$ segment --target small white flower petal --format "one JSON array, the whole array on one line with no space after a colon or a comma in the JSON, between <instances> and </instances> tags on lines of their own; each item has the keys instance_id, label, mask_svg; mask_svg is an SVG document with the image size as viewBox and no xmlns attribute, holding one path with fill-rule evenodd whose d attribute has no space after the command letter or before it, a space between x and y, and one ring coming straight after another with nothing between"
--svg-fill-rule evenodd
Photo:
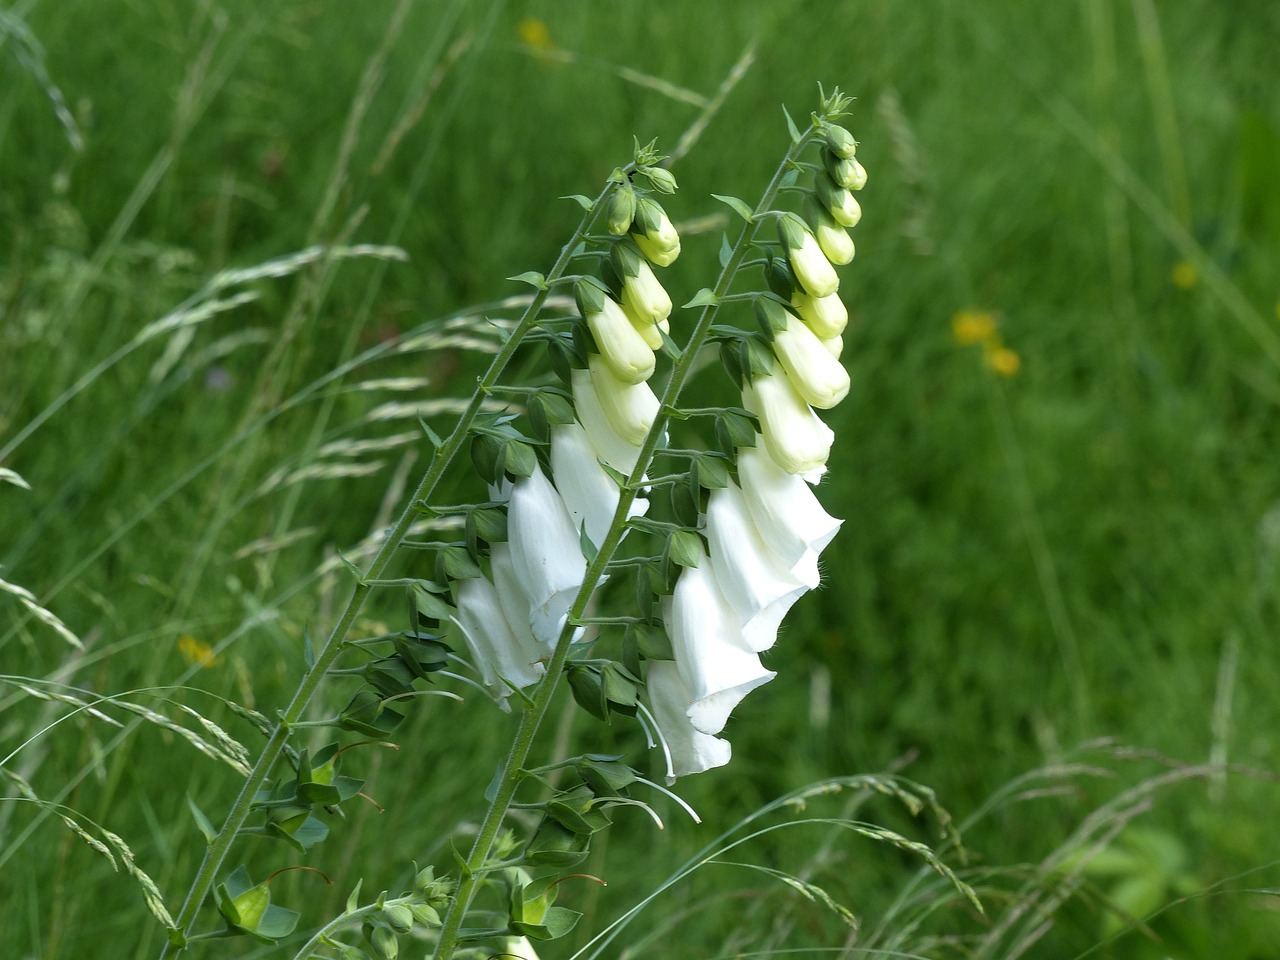
<instances>
[{"instance_id":1,"label":"small white flower petal","mask_svg":"<svg viewBox=\"0 0 1280 960\"><path fill-rule=\"evenodd\" d=\"M551 432L551 455L552 479L575 525L586 532L587 538L599 548L612 523L620 497L619 487L600 464L598 455L584 427L576 423L553 426ZM649 501L637 497L630 506L629 517L644 515Z\"/></svg>"},{"instance_id":2,"label":"small white flower petal","mask_svg":"<svg viewBox=\"0 0 1280 960\"><path fill-rule=\"evenodd\" d=\"M842 521L827 514L808 484L801 478L782 469L765 450L757 446L738 450L738 471L745 502L760 535L803 582L812 589L818 585L817 557L839 531Z\"/></svg>"},{"instance_id":3,"label":"small white flower petal","mask_svg":"<svg viewBox=\"0 0 1280 960\"><path fill-rule=\"evenodd\" d=\"M767 451L777 464L789 473L819 478L824 470L835 435L816 415L796 390L786 375L758 375L743 387L743 406L759 419Z\"/></svg>"},{"instance_id":4,"label":"small white flower petal","mask_svg":"<svg viewBox=\"0 0 1280 960\"><path fill-rule=\"evenodd\" d=\"M727 487L716 489L710 494L706 514L706 534L709 542L711 570L721 591L742 620L743 640L748 649L759 652L769 649L774 645L782 619L793 604L809 589L761 535L752 518L742 491L731 482Z\"/></svg>"},{"instance_id":5,"label":"small white flower petal","mask_svg":"<svg viewBox=\"0 0 1280 960\"><path fill-rule=\"evenodd\" d=\"M670 785L677 777L690 775L727 764L731 756L731 747L728 741L701 732L694 728L689 719L688 712L692 699L675 662L654 660L647 663L647 686L650 705L659 733L667 746L667 781Z\"/></svg>"},{"instance_id":6,"label":"small white flower petal","mask_svg":"<svg viewBox=\"0 0 1280 960\"><path fill-rule=\"evenodd\" d=\"M531 630L536 639L545 644L554 645L567 618L568 612L583 582L586 564L580 546L578 531L560 495L536 465L533 474L514 483L508 506L508 538L515 575L529 601Z\"/></svg>"},{"instance_id":7,"label":"small white flower petal","mask_svg":"<svg viewBox=\"0 0 1280 960\"><path fill-rule=\"evenodd\" d=\"M536 682L545 671L537 650L521 642L504 615L498 592L493 583L483 578L457 581L457 615L451 619L459 628L484 685L504 709L510 709L505 700L511 691L502 678L521 688Z\"/></svg>"},{"instance_id":8,"label":"small white flower petal","mask_svg":"<svg viewBox=\"0 0 1280 960\"><path fill-rule=\"evenodd\" d=\"M741 620L719 589L708 562L704 562L699 566L682 569L665 617L676 663L692 697L687 716L695 728L706 735L721 732L733 708L752 690L772 679L777 674L764 668L758 654L746 648Z\"/></svg>"},{"instance_id":9,"label":"small white flower petal","mask_svg":"<svg viewBox=\"0 0 1280 960\"><path fill-rule=\"evenodd\" d=\"M829 409L844 399L850 388L850 379L846 370L805 323L792 316L785 329L774 331L773 350L791 382L805 402L820 409Z\"/></svg>"}]
</instances>

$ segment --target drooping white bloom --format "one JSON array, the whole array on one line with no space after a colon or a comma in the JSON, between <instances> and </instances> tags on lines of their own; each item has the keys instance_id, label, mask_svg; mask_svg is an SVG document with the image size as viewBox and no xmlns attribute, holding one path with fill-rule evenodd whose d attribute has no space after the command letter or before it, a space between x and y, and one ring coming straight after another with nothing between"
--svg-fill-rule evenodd
<instances>
[{"instance_id":1,"label":"drooping white bloom","mask_svg":"<svg viewBox=\"0 0 1280 960\"><path fill-rule=\"evenodd\" d=\"M807 483L801 478L781 468L765 450L758 446L738 450L738 473L746 506L761 537L802 582L814 589L819 583L818 556L839 530L842 522L826 513Z\"/></svg>"},{"instance_id":2,"label":"drooping white bloom","mask_svg":"<svg viewBox=\"0 0 1280 960\"><path fill-rule=\"evenodd\" d=\"M599 548L609 529L620 498L620 491L614 480L600 465L599 456L583 426L576 423L554 425L551 430L551 455L552 479L577 528L585 530L587 538ZM644 515L649 501L637 497L630 507L629 516Z\"/></svg>"},{"instance_id":3,"label":"drooping white bloom","mask_svg":"<svg viewBox=\"0 0 1280 960\"><path fill-rule=\"evenodd\" d=\"M596 397L603 412L616 433L628 443L638 446L642 444L652 425L660 406L658 399L647 383L629 384L618 379L599 355L588 355L588 368Z\"/></svg>"},{"instance_id":4,"label":"drooping white bloom","mask_svg":"<svg viewBox=\"0 0 1280 960\"><path fill-rule=\"evenodd\" d=\"M659 281L646 260L635 258L636 272L633 276L623 273L621 300L622 305L632 319L638 324L644 321L656 323L665 319L670 315L673 307L672 300Z\"/></svg>"},{"instance_id":5,"label":"drooping white bloom","mask_svg":"<svg viewBox=\"0 0 1280 960\"><path fill-rule=\"evenodd\" d=\"M850 379L846 370L831 354L809 327L793 315L785 328L774 332L773 349L791 383L802 398L809 404L820 409L828 409L835 406L847 395L850 388Z\"/></svg>"},{"instance_id":6,"label":"drooping white bloom","mask_svg":"<svg viewBox=\"0 0 1280 960\"><path fill-rule=\"evenodd\" d=\"M484 685L505 711L510 709L505 700L511 691L506 681L519 688L535 683L545 671L537 647L522 643L504 615L498 592L493 583L483 577L457 581L457 615L451 619L460 629Z\"/></svg>"},{"instance_id":7,"label":"drooping white bloom","mask_svg":"<svg viewBox=\"0 0 1280 960\"><path fill-rule=\"evenodd\" d=\"M646 682L651 710L667 751L667 783L672 783L677 777L695 774L727 764L731 756L731 747L728 741L700 732L692 724L687 713L692 699L676 664L671 661L648 661Z\"/></svg>"},{"instance_id":8,"label":"drooping white bloom","mask_svg":"<svg viewBox=\"0 0 1280 960\"><path fill-rule=\"evenodd\" d=\"M742 491L732 482L726 487L712 490L706 512L706 533L710 549L711 569L720 590L742 621L744 644L751 650L758 652L771 648L774 644L781 621L789 609L809 588L790 568L762 536L751 515Z\"/></svg>"},{"instance_id":9,"label":"drooping white bloom","mask_svg":"<svg viewBox=\"0 0 1280 960\"><path fill-rule=\"evenodd\" d=\"M655 357L653 349L620 305L610 297L601 297L601 310L589 312L585 318L601 354L616 377L624 382L632 384L647 380L655 370Z\"/></svg>"},{"instance_id":10,"label":"drooping white bloom","mask_svg":"<svg viewBox=\"0 0 1280 960\"><path fill-rule=\"evenodd\" d=\"M722 730L732 710L750 691L772 679L777 674L764 668L758 655L745 646L741 619L720 590L706 559L698 567L685 567L678 577L673 596L666 605L665 618L677 666L691 696L687 714L694 728L705 734L716 734Z\"/></svg>"},{"instance_id":11,"label":"drooping white bloom","mask_svg":"<svg viewBox=\"0 0 1280 960\"><path fill-rule=\"evenodd\" d=\"M586 564L581 550L577 528L557 490L545 476L539 466L535 466L534 473L513 483L508 508L508 539L515 576L529 601L531 629L535 638L542 643L554 645L584 578Z\"/></svg>"},{"instance_id":12,"label":"drooping white bloom","mask_svg":"<svg viewBox=\"0 0 1280 960\"><path fill-rule=\"evenodd\" d=\"M535 638L531 626L531 606L530 601L515 573L510 542L497 542L490 545L490 560L492 580L497 592L502 612L513 633L523 649L531 651L535 660L550 654L551 646Z\"/></svg>"},{"instance_id":13,"label":"drooping white bloom","mask_svg":"<svg viewBox=\"0 0 1280 960\"><path fill-rule=\"evenodd\" d=\"M792 292L791 303L795 311L821 340L841 335L848 323L848 311L838 293L820 298L815 298L800 290Z\"/></svg>"},{"instance_id":14,"label":"drooping white bloom","mask_svg":"<svg viewBox=\"0 0 1280 960\"><path fill-rule=\"evenodd\" d=\"M801 475L815 483L824 473L834 434L818 417L796 390L786 375L758 375L743 387L743 406L759 419L767 451L780 468L790 473Z\"/></svg>"},{"instance_id":15,"label":"drooping white bloom","mask_svg":"<svg viewBox=\"0 0 1280 960\"><path fill-rule=\"evenodd\" d=\"M585 369L574 369L571 373L571 384L577 414L600 461L624 475L630 475L638 460L641 447L640 443L632 443L620 436L613 426L602 405L591 372Z\"/></svg>"}]
</instances>

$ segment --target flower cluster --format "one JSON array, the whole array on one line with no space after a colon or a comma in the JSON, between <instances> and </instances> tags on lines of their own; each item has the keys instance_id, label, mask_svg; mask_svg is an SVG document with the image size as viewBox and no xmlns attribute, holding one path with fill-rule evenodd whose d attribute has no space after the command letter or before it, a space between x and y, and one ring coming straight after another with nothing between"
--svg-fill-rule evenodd
<instances>
[{"instance_id":1,"label":"flower cluster","mask_svg":"<svg viewBox=\"0 0 1280 960\"><path fill-rule=\"evenodd\" d=\"M866 183L866 172L854 156L856 144L844 127L823 124L822 165L815 170L814 188L805 198L805 219L788 212L776 216L783 258L770 258L765 269L771 292L756 298L756 315L771 350L761 359L757 350L740 363L744 406L758 420L761 432L754 445L737 449L737 481L711 491L700 524L708 550L682 571L664 610L675 661L649 663L648 689L655 720L666 742L669 779L728 763L731 746L719 736L732 710L747 693L775 677L759 656L774 646L783 616L801 595L819 584L818 557L841 525L824 511L810 488L824 473L834 434L813 411L837 405L849 392L849 376L839 361L848 313L838 294L836 266L850 262L855 250L847 231L862 215L853 194Z\"/></svg>"},{"instance_id":2,"label":"flower cluster","mask_svg":"<svg viewBox=\"0 0 1280 960\"><path fill-rule=\"evenodd\" d=\"M492 544L489 555L491 575L460 580L456 589L457 613L453 620L460 630L487 689L504 706L510 691L536 683L561 633L585 575L584 539L598 549L609 532L620 500L620 488L606 468L628 475L635 467L660 403L647 382L656 368L656 351L661 349L673 303L650 266L670 264L680 252L679 238L662 207L648 196L638 194L629 179L614 192L606 223L612 235L605 280L581 277L573 288L580 321L578 342L585 343L581 366L570 370L573 410L549 424L549 479L538 462L512 482L499 481L490 489L494 500L506 503L507 541ZM675 181L665 169L647 166L643 171L651 183L674 189ZM649 508L646 499L635 498L629 509L629 516L642 515Z\"/></svg>"}]
</instances>

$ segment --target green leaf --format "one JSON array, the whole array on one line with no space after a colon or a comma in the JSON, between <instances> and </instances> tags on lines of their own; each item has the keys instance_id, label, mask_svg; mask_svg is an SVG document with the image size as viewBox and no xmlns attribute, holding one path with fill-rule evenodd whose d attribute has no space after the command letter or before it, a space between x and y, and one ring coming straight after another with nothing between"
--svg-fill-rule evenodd
<instances>
[{"instance_id":1,"label":"green leaf","mask_svg":"<svg viewBox=\"0 0 1280 960\"><path fill-rule=\"evenodd\" d=\"M443 442L439 436L422 417L418 417L418 422L421 428L434 448L439 448Z\"/></svg>"},{"instance_id":2,"label":"green leaf","mask_svg":"<svg viewBox=\"0 0 1280 960\"><path fill-rule=\"evenodd\" d=\"M695 461L698 467L698 482L707 489L718 489L727 487L730 481L728 465L724 458L713 454L702 454Z\"/></svg>"},{"instance_id":3,"label":"green leaf","mask_svg":"<svg viewBox=\"0 0 1280 960\"><path fill-rule=\"evenodd\" d=\"M506 444L505 470L507 474L520 478L527 478L533 473L537 466L537 456L532 446L521 441L511 441Z\"/></svg>"},{"instance_id":4,"label":"green leaf","mask_svg":"<svg viewBox=\"0 0 1280 960\"><path fill-rule=\"evenodd\" d=\"M801 135L794 121L784 105L782 108L785 116L791 140L793 144L798 144L801 139Z\"/></svg>"},{"instance_id":5,"label":"green leaf","mask_svg":"<svg viewBox=\"0 0 1280 960\"><path fill-rule=\"evenodd\" d=\"M639 651L646 659L655 660L669 660L674 659L674 654L670 639L663 625L652 623L633 624L635 637Z\"/></svg>"},{"instance_id":6,"label":"green leaf","mask_svg":"<svg viewBox=\"0 0 1280 960\"><path fill-rule=\"evenodd\" d=\"M473 465L481 479L488 484L496 484L502 473L504 463L504 442L490 433L478 433L472 438L471 455Z\"/></svg>"},{"instance_id":7,"label":"green leaf","mask_svg":"<svg viewBox=\"0 0 1280 960\"><path fill-rule=\"evenodd\" d=\"M730 447L747 447L754 446L756 442L756 432L754 424L749 415L744 411L727 410L718 415L717 428L723 428Z\"/></svg>"},{"instance_id":8,"label":"green leaf","mask_svg":"<svg viewBox=\"0 0 1280 960\"><path fill-rule=\"evenodd\" d=\"M615 756L601 755L587 755L575 765L578 773L597 796L614 796L636 780L637 775L632 768Z\"/></svg>"},{"instance_id":9,"label":"green leaf","mask_svg":"<svg viewBox=\"0 0 1280 960\"><path fill-rule=\"evenodd\" d=\"M720 298L709 288L704 287L696 293L694 297L688 302L683 305L681 309L687 309L697 307L716 305L720 302Z\"/></svg>"},{"instance_id":10,"label":"green leaf","mask_svg":"<svg viewBox=\"0 0 1280 960\"><path fill-rule=\"evenodd\" d=\"M507 539L507 517L504 511L495 507L482 507L472 512L478 536L487 542L499 542Z\"/></svg>"},{"instance_id":11,"label":"green leaf","mask_svg":"<svg viewBox=\"0 0 1280 960\"><path fill-rule=\"evenodd\" d=\"M444 598L439 595L443 590L440 586L430 581L418 580L413 587L415 607L423 617L440 622L447 621L452 614L452 609Z\"/></svg>"},{"instance_id":12,"label":"green leaf","mask_svg":"<svg viewBox=\"0 0 1280 960\"><path fill-rule=\"evenodd\" d=\"M451 579L475 579L483 576L483 572L465 546L447 546L441 550L440 557L445 571Z\"/></svg>"},{"instance_id":13,"label":"green leaf","mask_svg":"<svg viewBox=\"0 0 1280 960\"><path fill-rule=\"evenodd\" d=\"M592 212L594 205L593 199L579 194L560 197L563 199L571 200L577 203L582 209L588 213Z\"/></svg>"},{"instance_id":14,"label":"green leaf","mask_svg":"<svg viewBox=\"0 0 1280 960\"><path fill-rule=\"evenodd\" d=\"M188 793L187 802L196 824L197 828L208 844L212 844L218 833L208 818L192 798Z\"/></svg>"},{"instance_id":15,"label":"green leaf","mask_svg":"<svg viewBox=\"0 0 1280 960\"><path fill-rule=\"evenodd\" d=\"M726 267L732 257L733 249L729 241L727 234L722 234L722 241L719 253L719 264L722 268Z\"/></svg>"},{"instance_id":16,"label":"green leaf","mask_svg":"<svg viewBox=\"0 0 1280 960\"><path fill-rule=\"evenodd\" d=\"M515 282L519 282L527 284L539 290L547 290L549 286L544 275L535 271L530 271L505 279Z\"/></svg>"},{"instance_id":17,"label":"green leaf","mask_svg":"<svg viewBox=\"0 0 1280 960\"><path fill-rule=\"evenodd\" d=\"M357 882L346 902L345 912L348 914L355 912L359 907L359 896L363 881L361 877Z\"/></svg>"},{"instance_id":18,"label":"green leaf","mask_svg":"<svg viewBox=\"0 0 1280 960\"><path fill-rule=\"evenodd\" d=\"M542 941L558 939L570 933L582 915L580 912L561 907L550 907L541 925L512 921L512 928L529 939Z\"/></svg>"},{"instance_id":19,"label":"green leaf","mask_svg":"<svg viewBox=\"0 0 1280 960\"><path fill-rule=\"evenodd\" d=\"M575 833L554 820L548 818L543 820L525 852L524 859L527 864L560 867L573 866L583 861L589 854L590 835Z\"/></svg>"},{"instance_id":20,"label":"green leaf","mask_svg":"<svg viewBox=\"0 0 1280 960\"><path fill-rule=\"evenodd\" d=\"M754 215L752 209L742 200L736 197L723 195L711 194L714 198L728 205L748 224L752 223L754 219Z\"/></svg>"},{"instance_id":21,"label":"green leaf","mask_svg":"<svg viewBox=\"0 0 1280 960\"><path fill-rule=\"evenodd\" d=\"M348 730L378 739L386 739L404 719L403 715L385 706L381 698L371 690L358 690L339 717L339 726Z\"/></svg>"},{"instance_id":22,"label":"green leaf","mask_svg":"<svg viewBox=\"0 0 1280 960\"><path fill-rule=\"evenodd\" d=\"M591 715L602 721L608 722L608 706L604 692L602 679L596 668L584 665L575 664L568 667L566 672L572 695L577 703Z\"/></svg>"},{"instance_id":23,"label":"green leaf","mask_svg":"<svg viewBox=\"0 0 1280 960\"><path fill-rule=\"evenodd\" d=\"M560 792L547 803L546 815L576 834L592 834L607 827L611 821L607 814L597 803L597 799L587 784L580 784L568 790Z\"/></svg>"},{"instance_id":24,"label":"green leaf","mask_svg":"<svg viewBox=\"0 0 1280 960\"><path fill-rule=\"evenodd\" d=\"M703 547L701 538L694 532L687 530L680 530L673 533L668 542L668 552L672 561L683 567L697 567L706 555Z\"/></svg>"}]
</instances>

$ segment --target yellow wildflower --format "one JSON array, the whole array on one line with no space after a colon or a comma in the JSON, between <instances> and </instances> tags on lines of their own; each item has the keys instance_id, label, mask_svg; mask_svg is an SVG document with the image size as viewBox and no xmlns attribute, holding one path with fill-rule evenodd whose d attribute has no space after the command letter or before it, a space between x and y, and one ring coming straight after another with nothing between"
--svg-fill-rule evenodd
<instances>
[{"instance_id":1,"label":"yellow wildflower","mask_svg":"<svg viewBox=\"0 0 1280 960\"><path fill-rule=\"evenodd\" d=\"M536 50L549 50L554 46L546 22L534 16L528 16L521 20L517 28L519 37L522 43Z\"/></svg>"},{"instance_id":2,"label":"yellow wildflower","mask_svg":"<svg viewBox=\"0 0 1280 960\"><path fill-rule=\"evenodd\" d=\"M1000 344L996 343L989 346L984 352L984 361L987 367L995 373L1006 378L1015 376L1019 371L1021 364L1021 359L1017 352Z\"/></svg>"},{"instance_id":3,"label":"yellow wildflower","mask_svg":"<svg viewBox=\"0 0 1280 960\"><path fill-rule=\"evenodd\" d=\"M1190 290L1198 283L1198 272L1195 266L1186 260L1181 260L1172 267L1170 277L1172 284L1181 290Z\"/></svg>"},{"instance_id":4,"label":"yellow wildflower","mask_svg":"<svg viewBox=\"0 0 1280 960\"><path fill-rule=\"evenodd\" d=\"M218 663L219 659L210 645L189 634L184 634L178 638L177 645L180 653L191 664L206 668L214 666Z\"/></svg>"},{"instance_id":5,"label":"yellow wildflower","mask_svg":"<svg viewBox=\"0 0 1280 960\"><path fill-rule=\"evenodd\" d=\"M995 315L989 311L961 310L954 315L951 322L953 338L958 345L969 345L977 343L988 343L995 337L997 321Z\"/></svg>"}]
</instances>

